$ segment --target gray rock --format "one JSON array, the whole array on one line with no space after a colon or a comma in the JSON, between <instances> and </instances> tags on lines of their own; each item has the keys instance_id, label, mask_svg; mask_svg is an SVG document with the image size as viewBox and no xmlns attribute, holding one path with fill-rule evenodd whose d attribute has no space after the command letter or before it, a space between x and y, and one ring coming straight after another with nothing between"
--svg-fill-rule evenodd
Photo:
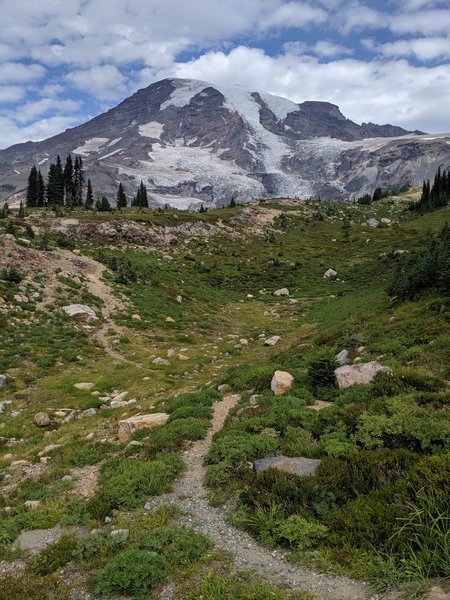
<instances>
[{"instance_id":1,"label":"gray rock","mask_svg":"<svg viewBox=\"0 0 450 600\"><path fill-rule=\"evenodd\" d=\"M348 364L348 354L349 354L347 349L343 349L342 351L337 354L335 358L339 365L343 366L344 365Z\"/></svg>"},{"instance_id":2,"label":"gray rock","mask_svg":"<svg viewBox=\"0 0 450 600\"><path fill-rule=\"evenodd\" d=\"M330 268L324 273L323 277L324 279L333 280L337 277L337 273L335 270Z\"/></svg>"},{"instance_id":3,"label":"gray rock","mask_svg":"<svg viewBox=\"0 0 450 600\"><path fill-rule=\"evenodd\" d=\"M368 363L349 365L342 366L336 369L335 372L336 382L339 388L347 388L356 385L367 384L371 382L378 372L388 370L388 368L382 366L378 361L372 361ZM356 357L360 360L360 357Z\"/></svg>"},{"instance_id":4,"label":"gray rock","mask_svg":"<svg viewBox=\"0 0 450 600\"><path fill-rule=\"evenodd\" d=\"M124 541L128 539L129 535L129 530L127 529L118 529L110 532L111 537L122 540Z\"/></svg>"},{"instance_id":5,"label":"gray rock","mask_svg":"<svg viewBox=\"0 0 450 600\"><path fill-rule=\"evenodd\" d=\"M44 412L40 412L34 415L34 423L39 427L45 427L50 426L52 422L48 414Z\"/></svg>"},{"instance_id":6,"label":"gray rock","mask_svg":"<svg viewBox=\"0 0 450 600\"><path fill-rule=\"evenodd\" d=\"M275 296L279 296L277 297L284 296L289 296L289 292L288 288L282 288L277 290L272 294Z\"/></svg>"},{"instance_id":7,"label":"gray rock","mask_svg":"<svg viewBox=\"0 0 450 600\"><path fill-rule=\"evenodd\" d=\"M161 357L156 357L152 362L152 364L159 366L169 366L170 364L170 362L168 360Z\"/></svg>"},{"instance_id":8,"label":"gray rock","mask_svg":"<svg viewBox=\"0 0 450 600\"><path fill-rule=\"evenodd\" d=\"M87 321L98 320L95 311L87 305L76 304L72 304L61 307L62 309L68 316L77 320L83 321Z\"/></svg>"},{"instance_id":9,"label":"gray rock","mask_svg":"<svg viewBox=\"0 0 450 600\"><path fill-rule=\"evenodd\" d=\"M6 384L7 376L2 374L0 376L0 388L1 388Z\"/></svg>"},{"instance_id":10,"label":"gray rock","mask_svg":"<svg viewBox=\"0 0 450 600\"><path fill-rule=\"evenodd\" d=\"M379 226L379 222L377 219L373 218L372 218L367 221L367 225L373 228L377 228Z\"/></svg>"},{"instance_id":11,"label":"gray rock","mask_svg":"<svg viewBox=\"0 0 450 600\"><path fill-rule=\"evenodd\" d=\"M232 387L228 384L222 384L217 387L218 392L222 394L228 393L232 391Z\"/></svg>"},{"instance_id":12,"label":"gray rock","mask_svg":"<svg viewBox=\"0 0 450 600\"><path fill-rule=\"evenodd\" d=\"M272 468L297 475L313 475L322 461L319 459L313 459L301 457L296 457L276 456L274 457L268 457L254 461L253 466L256 473Z\"/></svg>"},{"instance_id":13,"label":"gray rock","mask_svg":"<svg viewBox=\"0 0 450 600\"><path fill-rule=\"evenodd\" d=\"M278 342L280 340L280 336L276 335L273 336L265 340L264 344L267 346L275 346Z\"/></svg>"},{"instance_id":14,"label":"gray rock","mask_svg":"<svg viewBox=\"0 0 450 600\"><path fill-rule=\"evenodd\" d=\"M271 389L275 395L279 395L283 394L289 390L293 386L294 377L290 373L280 370L276 370L271 381Z\"/></svg>"}]
</instances>

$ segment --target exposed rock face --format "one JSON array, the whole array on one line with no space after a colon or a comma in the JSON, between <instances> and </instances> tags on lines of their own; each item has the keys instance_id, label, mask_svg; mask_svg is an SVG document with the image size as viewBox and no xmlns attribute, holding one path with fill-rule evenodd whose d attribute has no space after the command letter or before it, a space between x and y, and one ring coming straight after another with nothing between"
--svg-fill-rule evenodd
<instances>
[{"instance_id":1,"label":"exposed rock face","mask_svg":"<svg viewBox=\"0 0 450 600\"><path fill-rule=\"evenodd\" d=\"M295 457L277 456L275 457L270 457L256 460L253 464L254 469L256 473L272 468L297 475L313 475L316 471L321 461L320 459L313 459L301 457Z\"/></svg>"},{"instance_id":2,"label":"exposed rock face","mask_svg":"<svg viewBox=\"0 0 450 600\"><path fill-rule=\"evenodd\" d=\"M69 317L82 321L97 320L98 318L94 310L88 306L79 304L70 304L72 305L63 306L62 309Z\"/></svg>"},{"instance_id":3,"label":"exposed rock face","mask_svg":"<svg viewBox=\"0 0 450 600\"><path fill-rule=\"evenodd\" d=\"M292 386L294 380L293 376L289 373L284 371L277 370L274 374L271 383L271 389L275 395L280 395L288 391Z\"/></svg>"},{"instance_id":4,"label":"exposed rock face","mask_svg":"<svg viewBox=\"0 0 450 600\"><path fill-rule=\"evenodd\" d=\"M169 417L169 415L165 413L153 413L155 414L141 415L134 416L118 422L118 434L120 442L126 441L136 430L143 429L153 429L166 423Z\"/></svg>"},{"instance_id":5,"label":"exposed rock face","mask_svg":"<svg viewBox=\"0 0 450 600\"><path fill-rule=\"evenodd\" d=\"M63 156L70 152L82 156L87 173L96 188L105 190L114 200L117 180L121 180L128 195L134 194L141 179L147 184L151 205L170 205L186 209L229 204L232 197L240 203L265 197L284 196L295 198L317 197L346 199L388 185L421 183L423 179L432 177L438 166L450 167L449 135L424 136L391 125L357 124L341 115L338 106L325 102L308 101L298 104L286 99L238 86L217 86L201 81L182 79L165 79L140 90L113 109L85 123L46 140L15 145L0 152L0 201L7 197L18 202L25 187L30 167L36 163L45 172L58 153Z\"/></svg>"},{"instance_id":6,"label":"exposed rock face","mask_svg":"<svg viewBox=\"0 0 450 600\"><path fill-rule=\"evenodd\" d=\"M336 382L339 388L346 388L360 384L367 384L372 381L378 372L386 370L387 368L382 366L378 361L372 361L368 363L340 366L335 371Z\"/></svg>"}]
</instances>

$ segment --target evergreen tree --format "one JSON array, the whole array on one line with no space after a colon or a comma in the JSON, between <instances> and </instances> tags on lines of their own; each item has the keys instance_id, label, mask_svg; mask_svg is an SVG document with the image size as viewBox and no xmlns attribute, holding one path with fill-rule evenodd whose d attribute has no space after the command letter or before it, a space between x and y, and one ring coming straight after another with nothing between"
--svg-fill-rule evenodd
<instances>
[{"instance_id":1,"label":"evergreen tree","mask_svg":"<svg viewBox=\"0 0 450 600\"><path fill-rule=\"evenodd\" d=\"M21 219L25 218L25 216L26 216L24 207L23 202L20 202L19 212L18 213L18 217Z\"/></svg>"},{"instance_id":2,"label":"evergreen tree","mask_svg":"<svg viewBox=\"0 0 450 600\"><path fill-rule=\"evenodd\" d=\"M229 206L231 208L236 207L236 202L234 198L234 196L232 196Z\"/></svg>"},{"instance_id":3,"label":"evergreen tree","mask_svg":"<svg viewBox=\"0 0 450 600\"><path fill-rule=\"evenodd\" d=\"M145 185L141 179L141 182L136 195L133 200L132 205L133 206L144 207L148 207L148 202L147 189Z\"/></svg>"},{"instance_id":4,"label":"evergreen tree","mask_svg":"<svg viewBox=\"0 0 450 600\"><path fill-rule=\"evenodd\" d=\"M66 206L74 206L74 172L72 158L70 154L66 158L65 166L63 173L64 186L65 196L65 202Z\"/></svg>"},{"instance_id":5,"label":"evergreen tree","mask_svg":"<svg viewBox=\"0 0 450 600\"><path fill-rule=\"evenodd\" d=\"M120 211L121 208L126 208L127 206L127 200L126 195L124 191L122 183L119 183L117 194L117 207Z\"/></svg>"},{"instance_id":6,"label":"evergreen tree","mask_svg":"<svg viewBox=\"0 0 450 600\"><path fill-rule=\"evenodd\" d=\"M76 156L75 160L73 180L74 190L74 205L79 206L83 204L82 200L83 196L83 190L85 179L83 164L81 156Z\"/></svg>"},{"instance_id":7,"label":"evergreen tree","mask_svg":"<svg viewBox=\"0 0 450 600\"><path fill-rule=\"evenodd\" d=\"M102 196L102 198L97 200L95 205L96 209L100 212L104 212L111 211L112 209L110 204L108 200L105 196Z\"/></svg>"},{"instance_id":8,"label":"evergreen tree","mask_svg":"<svg viewBox=\"0 0 450 600\"><path fill-rule=\"evenodd\" d=\"M47 204L51 206L60 206L64 205L64 175L59 154L55 163L50 164L47 182L47 186L46 190L47 196Z\"/></svg>"},{"instance_id":9,"label":"evergreen tree","mask_svg":"<svg viewBox=\"0 0 450 600\"><path fill-rule=\"evenodd\" d=\"M45 204L45 186L43 177L41 172L39 169L38 173L37 192L37 206L42 208Z\"/></svg>"},{"instance_id":10,"label":"evergreen tree","mask_svg":"<svg viewBox=\"0 0 450 600\"><path fill-rule=\"evenodd\" d=\"M422 213L428 212L448 205L450 198L450 171L442 172L440 166L434 177L433 185L431 186L429 180L423 183L421 196L418 202L411 205L410 208L415 211Z\"/></svg>"},{"instance_id":11,"label":"evergreen tree","mask_svg":"<svg viewBox=\"0 0 450 600\"><path fill-rule=\"evenodd\" d=\"M207 210L204 206L203 203L202 203L199 210L199 213L203 213L207 212Z\"/></svg>"},{"instance_id":12,"label":"evergreen tree","mask_svg":"<svg viewBox=\"0 0 450 600\"><path fill-rule=\"evenodd\" d=\"M37 169L34 164L29 173L26 195L26 207L34 207L38 206L38 173Z\"/></svg>"},{"instance_id":13,"label":"evergreen tree","mask_svg":"<svg viewBox=\"0 0 450 600\"><path fill-rule=\"evenodd\" d=\"M87 190L85 202L85 208L89 210L93 208L94 202L94 198L91 180L89 179L88 178L87 185Z\"/></svg>"}]
</instances>

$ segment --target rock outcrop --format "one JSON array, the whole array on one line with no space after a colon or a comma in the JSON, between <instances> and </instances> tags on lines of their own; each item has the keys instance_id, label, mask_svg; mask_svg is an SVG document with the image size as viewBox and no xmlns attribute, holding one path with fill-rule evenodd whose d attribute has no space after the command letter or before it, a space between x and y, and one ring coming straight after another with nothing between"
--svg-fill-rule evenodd
<instances>
[{"instance_id":1,"label":"rock outcrop","mask_svg":"<svg viewBox=\"0 0 450 600\"><path fill-rule=\"evenodd\" d=\"M370 383L374 378L378 372L386 370L388 369L382 366L379 362L373 361L368 363L349 365L345 365L337 368L335 371L336 382L339 388L347 388L354 385Z\"/></svg>"},{"instance_id":2,"label":"rock outcrop","mask_svg":"<svg viewBox=\"0 0 450 600\"><path fill-rule=\"evenodd\" d=\"M165 424L170 416L165 413L153 413L155 414L137 415L124 420L120 420L118 423L118 435L121 442L125 441L136 431L142 429L153 429Z\"/></svg>"},{"instance_id":3,"label":"rock outcrop","mask_svg":"<svg viewBox=\"0 0 450 600\"><path fill-rule=\"evenodd\" d=\"M294 378L291 374L285 371L276 370L271 381L271 389L275 395L280 395L285 393L290 390L293 384Z\"/></svg>"}]
</instances>

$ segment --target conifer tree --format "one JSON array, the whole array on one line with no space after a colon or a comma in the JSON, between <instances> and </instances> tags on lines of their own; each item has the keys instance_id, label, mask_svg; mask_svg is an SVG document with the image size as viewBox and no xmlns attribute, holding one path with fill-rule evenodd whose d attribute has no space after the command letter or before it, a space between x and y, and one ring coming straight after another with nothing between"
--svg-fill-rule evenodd
<instances>
[{"instance_id":1,"label":"conifer tree","mask_svg":"<svg viewBox=\"0 0 450 600\"><path fill-rule=\"evenodd\" d=\"M51 206L60 206L64 205L64 177L63 170L59 154L55 163L50 164L47 182L47 186L46 190L47 196L47 204Z\"/></svg>"},{"instance_id":2,"label":"conifer tree","mask_svg":"<svg viewBox=\"0 0 450 600\"><path fill-rule=\"evenodd\" d=\"M77 207L82 205L83 190L85 178L82 159L81 156L76 156L75 160L74 169L73 179L74 193L74 203Z\"/></svg>"},{"instance_id":3,"label":"conifer tree","mask_svg":"<svg viewBox=\"0 0 450 600\"><path fill-rule=\"evenodd\" d=\"M127 206L127 200L126 195L124 191L122 183L119 183L117 194L117 207L120 211L121 208L126 208Z\"/></svg>"},{"instance_id":4,"label":"conifer tree","mask_svg":"<svg viewBox=\"0 0 450 600\"><path fill-rule=\"evenodd\" d=\"M144 207L148 207L148 204L147 189L145 185L141 179L141 182L136 195L133 199L132 206Z\"/></svg>"},{"instance_id":5,"label":"conifer tree","mask_svg":"<svg viewBox=\"0 0 450 600\"><path fill-rule=\"evenodd\" d=\"M63 174L64 185L65 197L65 202L66 206L74 206L74 172L72 158L70 153L66 158Z\"/></svg>"},{"instance_id":6,"label":"conifer tree","mask_svg":"<svg viewBox=\"0 0 450 600\"><path fill-rule=\"evenodd\" d=\"M26 217L24 206L22 201L21 200L18 214L18 218L22 219Z\"/></svg>"},{"instance_id":7,"label":"conifer tree","mask_svg":"<svg viewBox=\"0 0 450 600\"><path fill-rule=\"evenodd\" d=\"M39 169L38 173L37 192L37 206L42 208L45 204L45 186L43 177L41 172Z\"/></svg>"},{"instance_id":8,"label":"conifer tree","mask_svg":"<svg viewBox=\"0 0 450 600\"><path fill-rule=\"evenodd\" d=\"M236 202L234 198L234 196L232 196L229 206L231 208L236 207Z\"/></svg>"},{"instance_id":9,"label":"conifer tree","mask_svg":"<svg viewBox=\"0 0 450 600\"><path fill-rule=\"evenodd\" d=\"M94 197L92 188L92 184L90 179L88 179L87 184L87 190L85 202L85 208L89 210L93 208L94 202Z\"/></svg>"},{"instance_id":10,"label":"conifer tree","mask_svg":"<svg viewBox=\"0 0 450 600\"><path fill-rule=\"evenodd\" d=\"M26 195L26 207L34 207L38 206L38 173L37 169L34 164L29 173Z\"/></svg>"}]
</instances>

